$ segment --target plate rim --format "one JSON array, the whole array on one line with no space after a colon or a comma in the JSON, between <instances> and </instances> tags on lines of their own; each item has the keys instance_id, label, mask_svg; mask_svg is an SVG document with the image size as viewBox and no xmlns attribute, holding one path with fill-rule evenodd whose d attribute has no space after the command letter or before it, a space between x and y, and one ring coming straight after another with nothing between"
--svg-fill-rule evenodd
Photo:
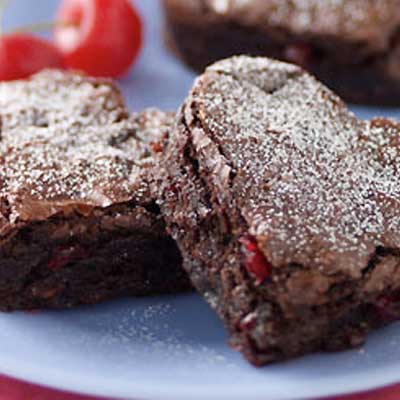
<instances>
[{"instance_id":1,"label":"plate rim","mask_svg":"<svg viewBox=\"0 0 400 400\"><path fill-rule=\"evenodd\" d=\"M334 396L348 395L383 388L400 382L400 369L396 371L394 365L380 368L379 373L363 372L353 374L351 379L343 382L343 378L323 378L318 380L318 385L311 385L305 381L301 386L297 383L292 387L289 382L285 390L294 390L299 391L300 386L304 391L300 395L296 395L273 391L268 392L252 389L247 385L235 388L234 392L216 384L203 386L198 384L190 385L172 383L168 384L150 385L148 381L132 385L121 390L119 382L109 385L99 385L95 378L89 376L84 383L73 374L69 376L60 369L50 372L44 369L38 369L36 364L32 362L25 362L21 373L21 362L14 362L10 360L6 367L0 365L0 374L47 388L78 394L118 400L185 400L189 399L194 400L243 400L244 396L253 400L265 400L267 395L270 400L304 400L306 395L307 400L319 399ZM310 386L314 390L309 390Z\"/></svg>"}]
</instances>

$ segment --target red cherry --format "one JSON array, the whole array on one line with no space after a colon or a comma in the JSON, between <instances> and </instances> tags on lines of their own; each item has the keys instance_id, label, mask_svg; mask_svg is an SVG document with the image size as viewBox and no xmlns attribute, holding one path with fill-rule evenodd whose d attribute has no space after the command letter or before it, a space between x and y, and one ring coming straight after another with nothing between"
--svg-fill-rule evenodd
<instances>
[{"instance_id":1,"label":"red cherry","mask_svg":"<svg viewBox=\"0 0 400 400\"><path fill-rule=\"evenodd\" d=\"M48 263L48 268L55 271L61 269L69 263L69 262L83 260L89 257L89 253L81 246L60 246L53 251L53 255L51 259Z\"/></svg>"},{"instance_id":2,"label":"red cherry","mask_svg":"<svg viewBox=\"0 0 400 400\"><path fill-rule=\"evenodd\" d=\"M74 69L80 69L93 76L107 76L114 77L119 76L126 72L138 56L142 40L142 25L140 17L129 0L64 0L61 4L58 14L58 25L55 31L55 43L63 54L67 66Z\"/></svg>"},{"instance_id":3,"label":"red cherry","mask_svg":"<svg viewBox=\"0 0 400 400\"><path fill-rule=\"evenodd\" d=\"M270 275L271 270L271 266L263 254L258 247L257 241L254 237L250 236L245 236L239 239L239 241L243 246L243 248L245 255L245 266L248 271L256 277L256 284L260 284L266 280Z\"/></svg>"},{"instance_id":4,"label":"red cherry","mask_svg":"<svg viewBox=\"0 0 400 400\"><path fill-rule=\"evenodd\" d=\"M241 330L246 331L251 331L256 326L257 322L257 315L256 313L252 313L250 314L249 314L241 320L239 326Z\"/></svg>"},{"instance_id":5,"label":"red cherry","mask_svg":"<svg viewBox=\"0 0 400 400\"><path fill-rule=\"evenodd\" d=\"M10 35L5 35L0 38L0 80L5 81L25 78L45 68L59 68L63 67L63 59L61 54L55 46L43 39L26 34L14 34Z\"/></svg>"}]
</instances>

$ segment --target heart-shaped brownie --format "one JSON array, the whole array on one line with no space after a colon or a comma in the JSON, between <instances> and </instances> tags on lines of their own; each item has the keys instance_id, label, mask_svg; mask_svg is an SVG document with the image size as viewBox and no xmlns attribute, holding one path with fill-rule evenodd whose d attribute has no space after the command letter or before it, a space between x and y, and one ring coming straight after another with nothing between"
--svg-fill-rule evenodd
<instances>
[{"instance_id":1,"label":"heart-shaped brownie","mask_svg":"<svg viewBox=\"0 0 400 400\"><path fill-rule=\"evenodd\" d=\"M338 97L299 67L262 58L237 57L214 64L197 80L182 109L178 125L171 135L168 151L167 176L164 183L162 209L185 258L185 267L197 288L217 311L230 331L232 344L257 365L318 350L344 348L361 344L368 331L400 317L400 302L397 293L400 288L400 175L399 166L400 125L391 120L377 119L370 121L358 120Z\"/></svg>"}]
</instances>

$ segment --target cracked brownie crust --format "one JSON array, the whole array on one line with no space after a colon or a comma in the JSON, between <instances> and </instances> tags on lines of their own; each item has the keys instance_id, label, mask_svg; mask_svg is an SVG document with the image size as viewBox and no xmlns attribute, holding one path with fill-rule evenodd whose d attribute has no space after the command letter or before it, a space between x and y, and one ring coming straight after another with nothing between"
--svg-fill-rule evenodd
<instances>
[{"instance_id":1,"label":"cracked brownie crust","mask_svg":"<svg viewBox=\"0 0 400 400\"><path fill-rule=\"evenodd\" d=\"M356 103L396 105L400 105L400 0L343 0L337 1L301 0L251 0L247 1L231 0L164 0L169 44L188 65L198 71L203 71L206 66L225 57L241 54L260 55L295 63L310 71L347 101Z\"/></svg>"},{"instance_id":2,"label":"cracked brownie crust","mask_svg":"<svg viewBox=\"0 0 400 400\"><path fill-rule=\"evenodd\" d=\"M21 81L0 87L3 102L9 104L0 114L4 122L0 140L0 310L71 307L80 304L89 304L122 295L141 295L177 292L189 288L188 281L181 267L180 253L172 239L168 236L152 190L152 169L157 167L152 151L172 122L173 115L151 110L128 117L118 91L107 84L73 75L53 72L37 76L25 85ZM32 104L29 98L23 97L32 107L20 108L20 113L14 111L19 107L4 94L14 86L21 92L32 93ZM32 85L40 90L33 94ZM46 99L45 92L53 98Z\"/></svg>"},{"instance_id":3,"label":"cracked brownie crust","mask_svg":"<svg viewBox=\"0 0 400 400\"><path fill-rule=\"evenodd\" d=\"M161 181L163 194L161 208L169 227L183 254L185 268L195 285L221 317L230 332L231 344L257 365L322 350L337 350L360 345L369 331L399 318L400 258L400 179L398 162L400 125L390 120L361 121L351 114L339 98L298 67L261 58L237 57L214 64L197 80L181 111L177 128L171 131L167 152L166 172Z\"/></svg>"}]
</instances>

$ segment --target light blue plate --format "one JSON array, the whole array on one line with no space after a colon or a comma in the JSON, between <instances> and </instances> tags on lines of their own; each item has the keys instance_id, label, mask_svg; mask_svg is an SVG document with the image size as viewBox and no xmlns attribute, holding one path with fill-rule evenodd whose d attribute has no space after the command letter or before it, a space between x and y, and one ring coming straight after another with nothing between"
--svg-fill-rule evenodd
<instances>
[{"instance_id":1,"label":"light blue plate","mask_svg":"<svg viewBox=\"0 0 400 400\"><path fill-rule=\"evenodd\" d=\"M253 368L227 347L224 329L214 314L196 294L160 298L123 300L66 312L44 312L36 314L0 314L0 372L41 384L78 392L102 395L116 398L156 400L286 400L305 399L369 389L400 381L400 323L372 334L364 349L341 353L317 355L260 369ZM130 76L121 81L130 105L135 110L150 106L173 110L178 107L192 83L193 75L163 50L158 4L155 0L137 2L147 22L146 48L138 65ZM7 15L7 26L14 26L30 21L49 20L57 2L50 0L15 0ZM355 112L362 118L378 115L400 116L399 110L359 109Z\"/></svg>"},{"instance_id":2,"label":"light blue plate","mask_svg":"<svg viewBox=\"0 0 400 400\"><path fill-rule=\"evenodd\" d=\"M84 307L76 311L29 314L0 315L0 372L42 384L83 393L105 395L115 398L157 400L289 400L306 399L373 388L400 380L400 323L372 335L364 349L334 354L312 356L286 363L282 363L260 369L252 367L226 345L226 336L220 323L214 314L196 294L186 295L145 299L122 300L94 307Z\"/></svg>"}]
</instances>

